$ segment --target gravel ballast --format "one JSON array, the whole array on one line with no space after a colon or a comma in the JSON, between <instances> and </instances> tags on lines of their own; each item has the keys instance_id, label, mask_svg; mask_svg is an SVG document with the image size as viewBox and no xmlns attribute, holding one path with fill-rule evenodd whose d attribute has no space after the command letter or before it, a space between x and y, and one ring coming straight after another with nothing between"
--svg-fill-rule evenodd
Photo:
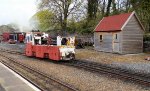
<instances>
[{"instance_id":1,"label":"gravel ballast","mask_svg":"<svg viewBox=\"0 0 150 91\"><path fill-rule=\"evenodd\" d=\"M0 48L8 49L21 52L24 52L25 44L21 43L15 44L10 44L3 42L4 43L0 43Z\"/></svg>"},{"instance_id":2,"label":"gravel ballast","mask_svg":"<svg viewBox=\"0 0 150 91\"><path fill-rule=\"evenodd\" d=\"M62 65L47 61L43 61L39 59L36 59L18 55L14 56L13 54L9 54L7 55L11 56L18 59L17 60L29 65L42 71L56 78L62 80L60 81L66 82L78 88L82 91L147 91L137 85L136 85L129 83L124 82L120 80L113 79L109 77L105 77L104 75L94 74L90 72L67 66ZM112 66L120 67L132 70L132 69L138 71L142 69L142 70L145 70L145 72L149 72L148 70L150 66L150 62L144 60L144 58L148 56L149 54L128 55L121 55L108 53L98 52L91 50L82 49L80 50L76 50L76 57L77 59L81 59L89 61L101 63L108 64ZM1 47L6 47L4 48L10 47L7 49L11 49L15 50L16 47L16 50L21 48L22 47L9 46L5 46L8 44L2 45L4 44L0 44ZM23 47L22 48L23 50ZM144 69L143 68L144 66Z\"/></svg>"},{"instance_id":3,"label":"gravel ballast","mask_svg":"<svg viewBox=\"0 0 150 91\"><path fill-rule=\"evenodd\" d=\"M76 50L76 55L78 59L83 59L83 60L95 62L103 64L107 64L114 67L119 67L123 69L131 70L131 71L144 73L149 74L150 72L150 61L145 60L145 58L150 57L150 54L148 53L133 54L129 54L125 55L115 54L110 53L98 52L93 50L79 49L81 50Z\"/></svg>"},{"instance_id":4,"label":"gravel ballast","mask_svg":"<svg viewBox=\"0 0 150 91\"><path fill-rule=\"evenodd\" d=\"M8 56L10 56L17 59L19 61L29 65L33 67L34 68L38 69L43 72L48 74L62 81L72 85L73 86L77 88L81 91L147 91L137 85L129 83L123 82L123 81L108 77L106 77L103 75L96 74L86 71L75 68L68 66L66 66L54 63L50 61L46 61L38 59L30 58L23 56L15 55L11 54Z\"/></svg>"}]
</instances>

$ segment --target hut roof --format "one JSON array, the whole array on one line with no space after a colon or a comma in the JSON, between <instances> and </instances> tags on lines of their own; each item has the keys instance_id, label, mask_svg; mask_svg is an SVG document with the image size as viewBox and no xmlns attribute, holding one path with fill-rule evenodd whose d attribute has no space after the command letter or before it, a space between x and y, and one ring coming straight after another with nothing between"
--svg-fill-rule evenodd
<instances>
[{"instance_id":1,"label":"hut roof","mask_svg":"<svg viewBox=\"0 0 150 91\"><path fill-rule=\"evenodd\" d=\"M131 13L127 13L116 15L105 17L101 20L94 30L96 32L108 32L119 31L123 29L123 28L127 23L131 17L132 16L136 13L134 12L129 12ZM138 18L137 18L139 22L143 29L144 29Z\"/></svg>"}]
</instances>

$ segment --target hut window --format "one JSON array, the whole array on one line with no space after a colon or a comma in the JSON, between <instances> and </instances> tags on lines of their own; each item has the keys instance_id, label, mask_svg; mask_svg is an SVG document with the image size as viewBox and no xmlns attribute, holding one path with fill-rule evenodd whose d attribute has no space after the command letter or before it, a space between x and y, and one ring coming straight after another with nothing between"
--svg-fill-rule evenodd
<instances>
[{"instance_id":1,"label":"hut window","mask_svg":"<svg viewBox=\"0 0 150 91\"><path fill-rule=\"evenodd\" d=\"M101 36L100 34L100 42L102 42L103 38L102 34Z\"/></svg>"},{"instance_id":2,"label":"hut window","mask_svg":"<svg viewBox=\"0 0 150 91\"><path fill-rule=\"evenodd\" d=\"M115 35L115 39L118 39L118 35L116 33Z\"/></svg>"}]
</instances>

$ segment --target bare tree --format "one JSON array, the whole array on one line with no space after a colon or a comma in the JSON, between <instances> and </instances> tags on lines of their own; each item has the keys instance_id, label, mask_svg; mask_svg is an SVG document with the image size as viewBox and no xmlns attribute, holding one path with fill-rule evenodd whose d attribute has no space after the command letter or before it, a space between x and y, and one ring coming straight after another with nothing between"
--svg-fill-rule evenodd
<instances>
[{"instance_id":1,"label":"bare tree","mask_svg":"<svg viewBox=\"0 0 150 91\"><path fill-rule=\"evenodd\" d=\"M102 12L103 17L105 13L106 1L107 0L103 0L103 3Z\"/></svg>"},{"instance_id":2,"label":"bare tree","mask_svg":"<svg viewBox=\"0 0 150 91\"><path fill-rule=\"evenodd\" d=\"M108 0L108 3L106 12L105 16L109 16L110 12L110 8L111 6L112 0Z\"/></svg>"},{"instance_id":3,"label":"bare tree","mask_svg":"<svg viewBox=\"0 0 150 91\"><path fill-rule=\"evenodd\" d=\"M79 13L79 10L81 6L82 5L84 0L40 0L39 9L48 9L54 13L56 18L59 23L61 27L62 32L65 33L67 28L67 20L70 14L72 14L76 12L77 13Z\"/></svg>"},{"instance_id":4,"label":"bare tree","mask_svg":"<svg viewBox=\"0 0 150 91\"><path fill-rule=\"evenodd\" d=\"M87 18L88 16L88 20L95 19L96 18L96 14L98 9L98 0L87 0L88 2L87 15L88 13Z\"/></svg>"}]
</instances>

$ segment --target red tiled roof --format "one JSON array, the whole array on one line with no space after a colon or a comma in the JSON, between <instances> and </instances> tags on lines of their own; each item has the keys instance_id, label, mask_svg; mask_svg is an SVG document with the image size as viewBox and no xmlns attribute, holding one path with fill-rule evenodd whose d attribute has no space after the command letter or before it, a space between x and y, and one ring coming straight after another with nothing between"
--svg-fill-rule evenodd
<instances>
[{"instance_id":1,"label":"red tiled roof","mask_svg":"<svg viewBox=\"0 0 150 91\"><path fill-rule=\"evenodd\" d=\"M94 31L97 32L107 32L108 30L108 32L121 30L122 27L125 23L129 17L132 13L127 13L123 14L117 15L112 16L104 17L99 23L96 27Z\"/></svg>"}]
</instances>

